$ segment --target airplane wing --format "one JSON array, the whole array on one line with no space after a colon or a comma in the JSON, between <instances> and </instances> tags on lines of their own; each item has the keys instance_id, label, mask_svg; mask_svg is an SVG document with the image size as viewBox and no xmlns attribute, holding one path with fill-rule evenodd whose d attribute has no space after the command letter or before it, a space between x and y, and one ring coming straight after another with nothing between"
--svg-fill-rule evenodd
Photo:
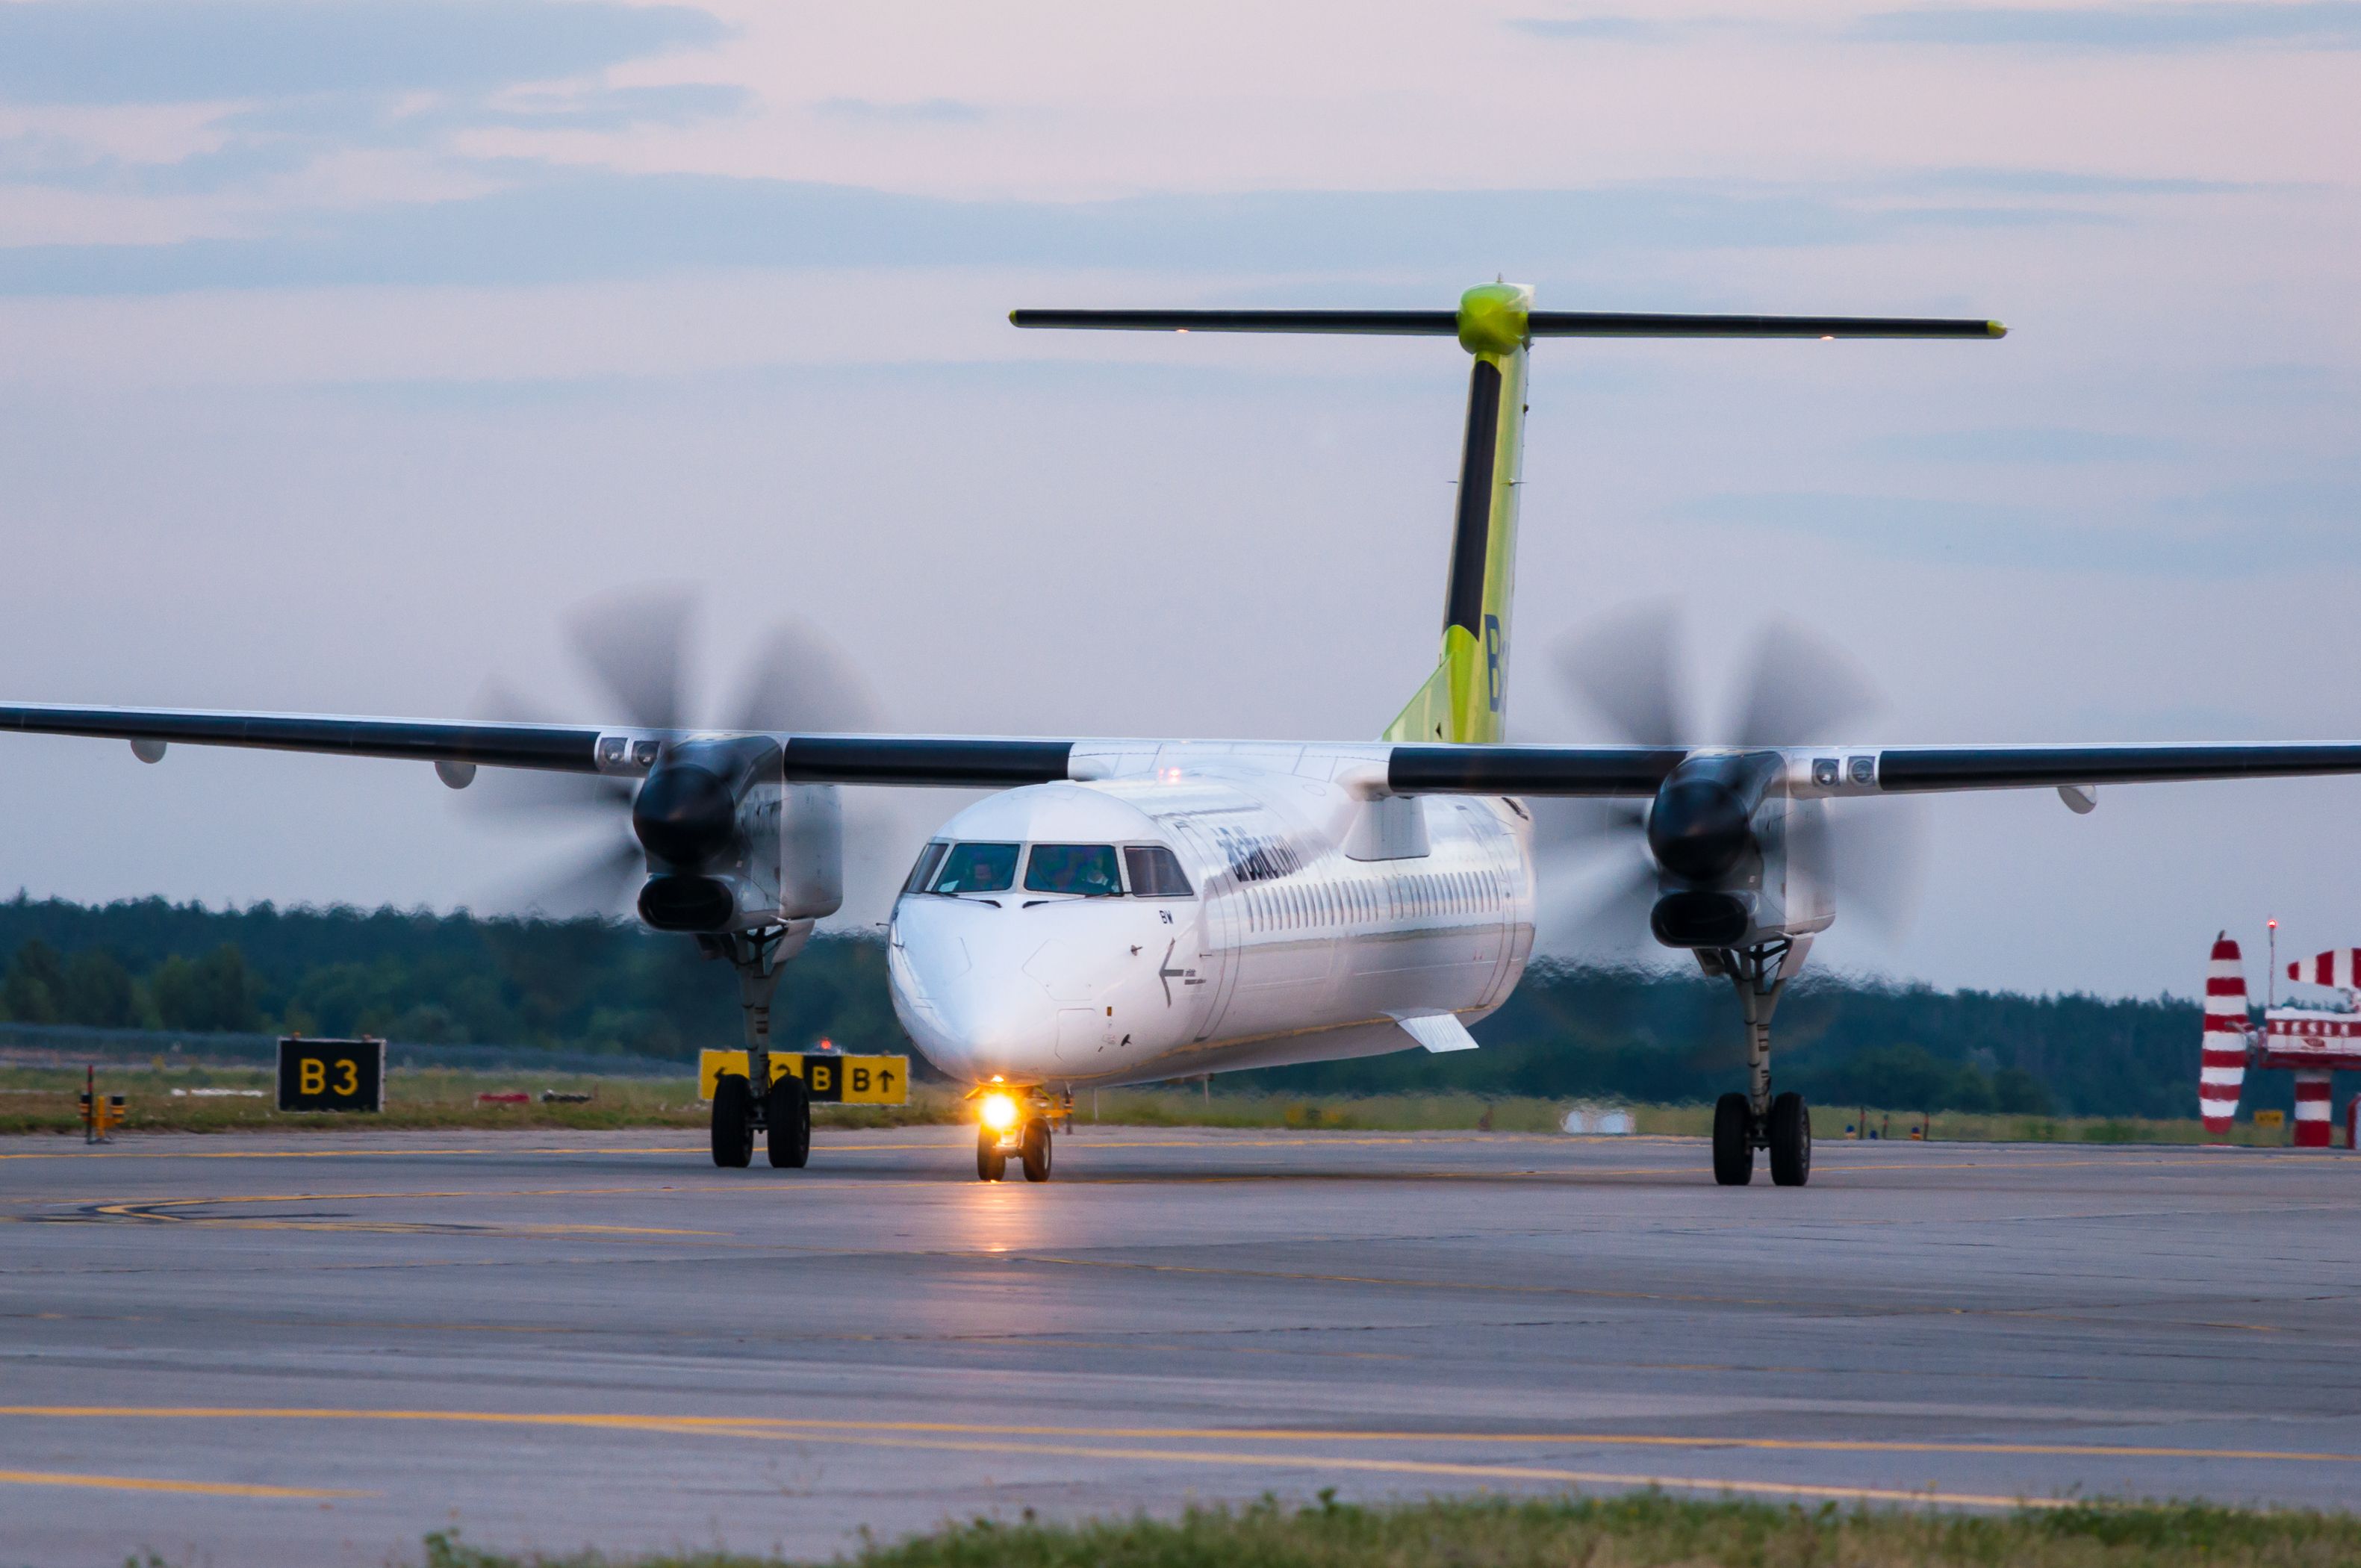
<instances>
[{"instance_id":1,"label":"airplane wing","mask_svg":"<svg viewBox=\"0 0 2361 1568\"><path fill-rule=\"evenodd\" d=\"M644 773L663 734L636 729L291 714L0 704L0 730L156 742L214 745L588 773ZM1814 763L1838 761L1846 794L1913 793L2361 773L2361 743L2310 742L2287 744L1782 748L1781 752L1806 780ZM1076 752L1130 751L1158 743L943 735L784 735L780 740L787 779L803 783L993 788L1102 775L1088 766L1076 770ZM1367 748L1385 756L1386 787L1394 793L1618 796L1651 795L1687 753L1684 749L1611 746L1396 744Z\"/></svg>"},{"instance_id":2,"label":"airplane wing","mask_svg":"<svg viewBox=\"0 0 2361 1568\"><path fill-rule=\"evenodd\" d=\"M16 705L0 707L0 729L150 742L202 744L596 773L598 729L547 725L188 710Z\"/></svg>"},{"instance_id":3,"label":"airplane wing","mask_svg":"<svg viewBox=\"0 0 2361 1568\"><path fill-rule=\"evenodd\" d=\"M2328 775L2361 773L2361 743L2307 742L2280 744L2133 744L2037 746L1776 748L1805 784L1816 763L1838 768L1814 793L1864 795ZM1388 785L1398 792L1585 795L1651 795L1687 753L1680 749L1590 748L1406 744L1394 746L1388 760ZM1866 760L1867 778L1857 769Z\"/></svg>"},{"instance_id":4,"label":"airplane wing","mask_svg":"<svg viewBox=\"0 0 2361 1568\"><path fill-rule=\"evenodd\" d=\"M662 733L634 729L224 711L0 705L0 730L122 740L133 742L212 745L585 773L639 774L654 761ZM787 778L796 782L992 788L1067 779L1074 741L951 736L780 736Z\"/></svg>"},{"instance_id":5,"label":"airplane wing","mask_svg":"<svg viewBox=\"0 0 2361 1568\"><path fill-rule=\"evenodd\" d=\"M2032 747L1896 748L1879 752L1877 777L1881 791L1919 793L1960 790L2328 775L2361 772L2361 743L2318 742L2246 745L2162 744Z\"/></svg>"}]
</instances>

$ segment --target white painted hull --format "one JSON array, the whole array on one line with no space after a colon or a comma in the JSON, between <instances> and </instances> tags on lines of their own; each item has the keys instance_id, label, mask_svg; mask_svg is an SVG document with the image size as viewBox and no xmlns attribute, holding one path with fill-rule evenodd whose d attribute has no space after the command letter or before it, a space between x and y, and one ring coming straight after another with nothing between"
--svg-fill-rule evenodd
<instances>
[{"instance_id":1,"label":"white painted hull","mask_svg":"<svg viewBox=\"0 0 2361 1568\"><path fill-rule=\"evenodd\" d=\"M1533 883L1524 818L1503 800L1434 797L1402 803L1421 813L1424 854L1364 861L1345 852L1367 803L1330 776L1355 757L1289 748L1295 768L1278 773L1244 758L1198 759L1184 773L1151 765L1114 780L1009 791L961 814L939 837L963 840L1167 842L1180 857L1199 896L1172 902L905 896L897 903L888 961L895 1011L921 1053L952 1078L1088 1088L1376 1054L1415 1046L1392 1016L1446 1013L1471 1022L1499 1006L1521 975L1532 948Z\"/></svg>"}]
</instances>

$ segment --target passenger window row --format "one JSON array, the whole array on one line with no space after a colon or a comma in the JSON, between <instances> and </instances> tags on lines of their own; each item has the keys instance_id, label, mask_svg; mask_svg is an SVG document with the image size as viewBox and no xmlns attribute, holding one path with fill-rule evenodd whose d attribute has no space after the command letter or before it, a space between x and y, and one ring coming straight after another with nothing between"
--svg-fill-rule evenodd
<instances>
[{"instance_id":1,"label":"passenger window row","mask_svg":"<svg viewBox=\"0 0 2361 1568\"><path fill-rule=\"evenodd\" d=\"M1280 883L1242 890L1250 931L1308 929L1337 925L1499 914L1508 905L1507 881L1497 872L1455 872L1390 876L1378 882Z\"/></svg>"},{"instance_id":2,"label":"passenger window row","mask_svg":"<svg viewBox=\"0 0 2361 1568\"><path fill-rule=\"evenodd\" d=\"M1393 915L1396 918L1489 914L1499 911L1506 903L1505 885L1498 873L1456 872L1418 873L1387 879Z\"/></svg>"}]
</instances>

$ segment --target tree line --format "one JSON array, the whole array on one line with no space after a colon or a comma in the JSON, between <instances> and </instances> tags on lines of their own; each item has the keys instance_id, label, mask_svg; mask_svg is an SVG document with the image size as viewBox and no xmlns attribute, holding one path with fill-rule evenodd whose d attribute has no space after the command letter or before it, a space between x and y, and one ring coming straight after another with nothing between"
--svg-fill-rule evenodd
<instances>
[{"instance_id":1,"label":"tree line","mask_svg":"<svg viewBox=\"0 0 2361 1568\"><path fill-rule=\"evenodd\" d=\"M10 1021L171 1030L380 1035L402 1043L528 1045L691 1059L699 1047L739 1043L741 1025L733 977L688 941L601 920L541 921L388 909L250 907L219 911L153 898L96 906L19 896L0 905L0 1010ZM2196 1001L1947 991L1821 975L1798 982L1780 1006L1776 1080L1826 1105L2176 1117L2193 1113L2201 1015ZM1501 1011L1474 1027L1483 1050L1438 1057L1421 1051L1225 1077L1223 1085L1287 1091L1444 1091L1673 1102L1707 1100L1743 1082L1741 1029L1727 984L1670 970L1537 964ZM871 937L818 938L790 966L774 1010L774 1036L785 1044L830 1038L845 1050L906 1051L887 996L883 944ZM2290 1097L2284 1073L2256 1079L2249 1100L2268 1106Z\"/></svg>"}]
</instances>

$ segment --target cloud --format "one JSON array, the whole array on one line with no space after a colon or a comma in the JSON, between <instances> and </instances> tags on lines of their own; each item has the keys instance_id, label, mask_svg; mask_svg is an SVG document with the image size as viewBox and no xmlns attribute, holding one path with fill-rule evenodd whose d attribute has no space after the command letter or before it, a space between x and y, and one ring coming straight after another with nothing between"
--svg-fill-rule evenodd
<instances>
[{"instance_id":1,"label":"cloud","mask_svg":"<svg viewBox=\"0 0 2361 1568\"><path fill-rule=\"evenodd\" d=\"M422 91L481 92L510 83L577 77L645 56L719 42L728 30L709 14L680 5L638 5L606 0L13 0L0 5L0 99L33 104L162 103Z\"/></svg>"},{"instance_id":2,"label":"cloud","mask_svg":"<svg viewBox=\"0 0 2361 1568\"><path fill-rule=\"evenodd\" d=\"M1515 17L1506 23L1511 29L1543 38L1614 42L1658 42L1670 40L1682 27L1697 26L1692 22L1678 25L1657 18L1614 15L1598 15L1576 17Z\"/></svg>"},{"instance_id":3,"label":"cloud","mask_svg":"<svg viewBox=\"0 0 2361 1568\"><path fill-rule=\"evenodd\" d=\"M814 108L823 117L869 125L933 125L971 124L983 120L986 112L979 105L960 100L939 97L909 102L884 102L846 97L835 97L820 101Z\"/></svg>"},{"instance_id":4,"label":"cloud","mask_svg":"<svg viewBox=\"0 0 2361 1568\"><path fill-rule=\"evenodd\" d=\"M2361 565L2361 542L2350 523L2361 511L2361 483L2349 474L2217 489L2123 507L2105 518L2055 506L1917 496L1793 491L1726 493L1683 506L1675 513L1684 520L1748 530L1766 529L1819 538L1891 559L1943 565L2229 579Z\"/></svg>"},{"instance_id":5,"label":"cloud","mask_svg":"<svg viewBox=\"0 0 2361 1568\"><path fill-rule=\"evenodd\" d=\"M282 137L230 137L214 148L170 161L137 160L95 149L85 142L52 134L34 133L0 139L0 186L144 197L211 195L297 171L313 160L322 148Z\"/></svg>"},{"instance_id":6,"label":"cloud","mask_svg":"<svg viewBox=\"0 0 2361 1568\"><path fill-rule=\"evenodd\" d=\"M614 87L592 83L556 87L525 87L481 96L437 99L427 103L389 94L338 94L280 100L222 116L213 126L236 137L291 137L337 148L423 145L455 130L492 126L560 130L615 130L643 124L678 125L746 112L755 101L747 90L726 83L699 83Z\"/></svg>"},{"instance_id":7,"label":"cloud","mask_svg":"<svg viewBox=\"0 0 2361 1568\"><path fill-rule=\"evenodd\" d=\"M2267 46L2332 49L2361 48L2361 5L2349 0L2196 0L2192 3L2071 6L2053 9L2010 6L1939 6L1876 13L1861 17L1843 35L1857 41L2130 52L2152 52Z\"/></svg>"},{"instance_id":8,"label":"cloud","mask_svg":"<svg viewBox=\"0 0 2361 1568\"><path fill-rule=\"evenodd\" d=\"M1898 188L2022 196L2173 196L2237 193L2268 188L2259 184L2185 178L2129 175L2093 171L2031 168L1963 167L1919 171L1898 177L1894 182Z\"/></svg>"},{"instance_id":9,"label":"cloud","mask_svg":"<svg viewBox=\"0 0 2361 1568\"><path fill-rule=\"evenodd\" d=\"M1880 457L1984 464L2015 462L2062 465L2147 461L2185 451L2184 444L2158 435L2059 427L2035 426L1885 436L1862 444L1865 454Z\"/></svg>"},{"instance_id":10,"label":"cloud","mask_svg":"<svg viewBox=\"0 0 2361 1568\"><path fill-rule=\"evenodd\" d=\"M38 246L0 250L0 293L148 293L209 288L383 284L525 283L648 276L677 269L940 265L1279 271L1447 269L1476 278L1502 269L1544 279L1587 259L1667 250L1839 247L1878 243L1928 231L2110 222L2104 214L2065 207L1869 204L1784 187L1636 183L1566 191L1315 192L1151 196L1087 203L962 202L814 183L684 175L637 175L480 162L468 170L510 188L471 199L292 215L280 233L148 246Z\"/></svg>"},{"instance_id":11,"label":"cloud","mask_svg":"<svg viewBox=\"0 0 2361 1568\"><path fill-rule=\"evenodd\" d=\"M1731 17L1661 17L1644 15L1597 14L1567 17L1515 16L1506 27L1531 37L1574 42L1669 44L1708 32L1744 34L1763 40L1862 42L2137 52L2157 52L2248 47L2343 49L2361 47L2361 0L2182 0L2179 3L2081 5L2055 8L2010 5L1930 6L1868 13L1834 30L1819 24Z\"/></svg>"},{"instance_id":12,"label":"cloud","mask_svg":"<svg viewBox=\"0 0 2361 1568\"><path fill-rule=\"evenodd\" d=\"M677 126L744 115L753 108L757 100L749 90L729 83L677 83L628 87L599 87L583 92L512 93L468 112L464 117L468 126L499 126L531 129L613 131L647 125Z\"/></svg>"},{"instance_id":13,"label":"cloud","mask_svg":"<svg viewBox=\"0 0 2361 1568\"><path fill-rule=\"evenodd\" d=\"M549 131L618 131L642 125L675 126L746 113L754 102L750 93L728 84L684 83L618 88L595 85L563 90L522 89L482 98L417 103L390 96L347 94L275 102L220 116L210 123L221 138L214 148L171 161L136 160L93 149L68 137L37 133L0 138L0 184L149 197L214 194L297 172L330 153L439 148L458 132L491 127ZM462 183L480 189L468 159L453 159L449 166Z\"/></svg>"}]
</instances>

